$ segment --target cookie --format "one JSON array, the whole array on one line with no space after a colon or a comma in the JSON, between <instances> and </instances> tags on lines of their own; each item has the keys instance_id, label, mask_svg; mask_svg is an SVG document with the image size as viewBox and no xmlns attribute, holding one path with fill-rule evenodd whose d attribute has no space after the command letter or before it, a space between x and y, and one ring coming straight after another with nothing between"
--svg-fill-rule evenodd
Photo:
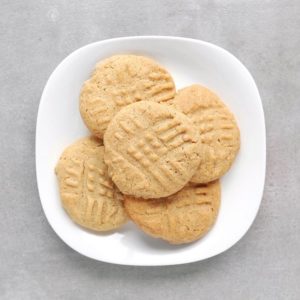
<instances>
[{"instance_id":1,"label":"cookie","mask_svg":"<svg viewBox=\"0 0 300 300\"><path fill-rule=\"evenodd\" d=\"M127 219L123 204L123 197L109 178L107 172L107 168L103 161L104 153L104 148L101 142L95 138L90 137L81 139L70 146L64 151L59 160L55 169L58 179L62 204L66 211L73 220L84 227L98 231L104 231L116 228L125 223Z\"/></svg>"},{"instance_id":2,"label":"cookie","mask_svg":"<svg viewBox=\"0 0 300 300\"><path fill-rule=\"evenodd\" d=\"M104 135L105 155L105 161L108 166L109 174L114 182L123 194L146 198L157 198L169 196L182 188L191 178L199 165L200 159L200 141L197 129L189 118L180 112L175 110L169 106L147 101L142 101L127 106L120 111L113 119L110 123Z\"/></svg>"},{"instance_id":3,"label":"cookie","mask_svg":"<svg viewBox=\"0 0 300 300\"><path fill-rule=\"evenodd\" d=\"M148 200L135 198L131 196L124 196L124 204L128 215L144 232L154 237L163 239L171 243L176 244L188 243L196 240L203 236L211 228L215 221L219 210L220 202L220 184L218 180L207 184L189 184L177 193L166 198Z\"/></svg>"},{"instance_id":4,"label":"cookie","mask_svg":"<svg viewBox=\"0 0 300 300\"><path fill-rule=\"evenodd\" d=\"M86 125L94 135L102 138L105 131L111 119L120 109L129 104L143 100L152 101L162 103L167 101L175 96L175 86L171 75L162 67L153 60L147 57L132 55L115 55L98 63L90 79L85 82L81 90L80 103L80 109L81 115Z\"/></svg>"},{"instance_id":5,"label":"cookie","mask_svg":"<svg viewBox=\"0 0 300 300\"><path fill-rule=\"evenodd\" d=\"M203 183L212 181L219 178L227 172L231 166L238 152L240 145L240 135L238 126L233 115L217 95L205 87L198 85L194 85L180 90L172 102L172 106L185 114L192 119L194 123L198 128L202 144L202 153L203 159L191 181L198 183Z\"/></svg>"}]
</instances>

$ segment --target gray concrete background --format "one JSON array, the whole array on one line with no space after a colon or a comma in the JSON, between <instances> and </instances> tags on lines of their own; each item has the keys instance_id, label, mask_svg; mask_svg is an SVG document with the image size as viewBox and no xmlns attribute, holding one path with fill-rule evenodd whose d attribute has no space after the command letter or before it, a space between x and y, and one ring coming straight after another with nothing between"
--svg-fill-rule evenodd
<instances>
[{"instance_id":1,"label":"gray concrete background","mask_svg":"<svg viewBox=\"0 0 300 300\"><path fill-rule=\"evenodd\" d=\"M287 0L269 1L261 0L187 1L78 1L20 1L0 0L0 158L1 176L0 227L0 299L213 299L300 299L300 182L299 162L300 130L300 1ZM48 224L40 205L35 176L34 149L36 116L42 89L55 66L72 51L88 43L112 37L147 34L160 35L176 35L201 39L215 43L231 51L250 69L258 85L264 105L267 129L267 146L268 150L266 183L262 205L254 224L245 237L229 251L217 257L202 262L179 266L146 268L117 266L93 261L78 254L70 249L57 237Z\"/></svg>"}]
</instances>

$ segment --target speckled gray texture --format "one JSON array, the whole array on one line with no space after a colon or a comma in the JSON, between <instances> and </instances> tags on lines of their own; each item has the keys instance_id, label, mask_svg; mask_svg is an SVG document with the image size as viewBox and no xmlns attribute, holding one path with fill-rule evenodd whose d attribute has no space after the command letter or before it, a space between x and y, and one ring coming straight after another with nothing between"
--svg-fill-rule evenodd
<instances>
[{"instance_id":1,"label":"speckled gray texture","mask_svg":"<svg viewBox=\"0 0 300 300\"><path fill-rule=\"evenodd\" d=\"M300 299L300 149L300 1L295 0L273 1L258 0L156 1L103 1L40 1L2 0L0 4L0 129L1 195L0 210L0 299L175 299ZM146 34L161 35L176 35L202 39L220 45L235 54L251 71L258 85L264 105L267 129L267 171L265 191L261 208L252 228L240 242L224 254L202 262L181 266L148 268L142 267L125 267L97 262L84 257L69 249L56 235L47 223L40 204L35 176L34 150L36 117L40 96L47 79L54 68L64 57L77 48L91 42L113 37Z\"/></svg>"}]
</instances>

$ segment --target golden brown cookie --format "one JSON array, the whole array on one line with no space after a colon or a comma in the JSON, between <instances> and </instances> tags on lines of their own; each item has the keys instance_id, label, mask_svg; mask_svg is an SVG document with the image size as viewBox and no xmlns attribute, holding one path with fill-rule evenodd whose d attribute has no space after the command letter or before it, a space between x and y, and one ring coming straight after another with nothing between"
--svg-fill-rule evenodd
<instances>
[{"instance_id":1,"label":"golden brown cookie","mask_svg":"<svg viewBox=\"0 0 300 300\"><path fill-rule=\"evenodd\" d=\"M129 104L143 100L152 101L161 103L167 101L175 96L175 86L171 75L162 67L153 60L147 57L132 55L115 55L98 63L90 79L85 82L81 90L80 103L80 109L81 115L85 123L92 133L101 139L111 119L120 109Z\"/></svg>"},{"instance_id":2,"label":"golden brown cookie","mask_svg":"<svg viewBox=\"0 0 300 300\"><path fill-rule=\"evenodd\" d=\"M203 159L191 181L199 183L209 182L219 178L229 170L238 152L240 145L240 135L238 126L233 115L217 95L205 87L198 85L193 85L179 91L172 103L174 107L182 112L192 119L198 129L200 134Z\"/></svg>"},{"instance_id":3,"label":"golden brown cookie","mask_svg":"<svg viewBox=\"0 0 300 300\"><path fill-rule=\"evenodd\" d=\"M207 184L189 184L177 193L166 198L148 200L135 198L131 196L124 196L124 202L125 208L130 218L145 232L156 238L161 238L171 243L177 244L188 243L196 240L203 236L211 228L215 221L219 210L220 202L220 184L218 180Z\"/></svg>"},{"instance_id":4,"label":"golden brown cookie","mask_svg":"<svg viewBox=\"0 0 300 300\"><path fill-rule=\"evenodd\" d=\"M64 151L59 160L55 170L58 178L60 190L60 194L63 206L71 218L77 223L87 228L99 231L104 231L116 228L125 223L127 219L123 204L123 197L109 178L107 172L107 168L103 161L104 149L101 142L95 138L90 137L81 139L70 146Z\"/></svg>"},{"instance_id":5,"label":"golden brown cookie","mask_svg":"<svg viewBox=\"0 0 300 300\"><path fill-rule=\"evenodd\" d=\"M111 121L104 135L105 155L105 161L108 166L109 174L114 182L123 194L146 198L157 198L169 196L182 188L191 178L199 165L200 159L200 148L198 131L189 118L180 112L168 106L148 101L143 101L129 105L121 110Z\"/></svg>"}]
</instances>

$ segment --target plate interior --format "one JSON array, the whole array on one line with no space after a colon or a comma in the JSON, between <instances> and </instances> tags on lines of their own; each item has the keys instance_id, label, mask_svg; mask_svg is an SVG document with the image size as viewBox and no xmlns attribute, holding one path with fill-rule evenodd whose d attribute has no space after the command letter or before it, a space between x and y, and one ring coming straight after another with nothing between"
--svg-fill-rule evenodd
<instances>
[{"instance_id":1,"label":"plate interior","mask_svg":"<svg viewBox=\"0 0 300 300\"><path fill-rule=\"evenodd\" d=\"M131 265L170 265L198 261L219 254L234 245L248 230L255 218L261 201L265 174L265 128L263 110L258 90L250 73L233 55L221 48L205 42L190 39L166 37L130 37L103 41L87 45L71 54L54 70L45 87L39 108L36 132L36 166L38 186L42 205L48 221L60 238L71 247L82 254L97 260L113 263ZM95 64L100 60L109 56L124 53L145 55L155 59L169 70L175 81L177 89L195 83L199 83L208 87L217 93L229 107L236 117L241 131L241 149L231 169L222 179L222 195L220 212L215 225L205 237L194 243L182 246L169 245L162 241L146 236L131 223L129 223L116 232L99 234L85 230L71 221L61 206L56 178L54 172L55 165L63 149L77 139L88 134L79 114L79 94L83 81L88 79Z\"/></svg>"}]
</instances>

